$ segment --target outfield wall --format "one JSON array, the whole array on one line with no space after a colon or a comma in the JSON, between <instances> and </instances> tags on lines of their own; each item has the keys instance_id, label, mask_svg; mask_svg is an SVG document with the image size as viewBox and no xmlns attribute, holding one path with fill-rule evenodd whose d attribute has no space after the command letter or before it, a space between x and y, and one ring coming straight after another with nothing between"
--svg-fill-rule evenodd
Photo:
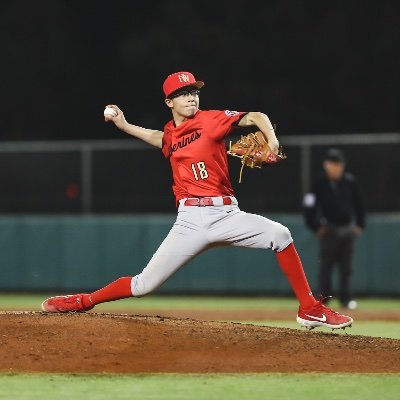
<instances>
[{"instance_id":1,"label":"outfield wall","mask_svg":"<svg viewBox=\"0 0 400 400\"><path fill-rule=\"evenodd\" d=\"M171 215L116 215L110 216L36 216L0 217L0 291L36 291L41 290L70 292L95 289L104 285L120 276L133 275L141 271L170 229L175 217ZM290 289L276 262L273 251L232 248L219 248L204 253L185 266L160 288L158 292L190 292L291 294ZM385 295L400 295L400 215L374 214L368 217L368 228L358 240L355 253L353 286L355 294ZM301 215L274 215L269 216L290 228L312 287L316 290L317 266L317 242L312 233L305 228Z\"/></svg>"}]
</instances>

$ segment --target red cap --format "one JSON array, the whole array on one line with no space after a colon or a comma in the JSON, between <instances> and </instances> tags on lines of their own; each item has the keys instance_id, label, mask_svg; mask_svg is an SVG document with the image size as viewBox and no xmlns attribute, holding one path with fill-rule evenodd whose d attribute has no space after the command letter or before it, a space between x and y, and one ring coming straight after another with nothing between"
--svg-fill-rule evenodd
<instances>
[{"instance_id":1,"label":"red cap","mask_svg":"<svg viewBox=\"0 0 400 400\"><path fill-rule=\"evenodd\" d=\"M199 89L203 87L204 82L200 81L196 81L196 80L193 74L189 72L177 72L168 76L164 82L163 86L163 90L166 98L172 93L177 90L184 87L189 86L193 86Z\"/></svg>"}]
</instances>

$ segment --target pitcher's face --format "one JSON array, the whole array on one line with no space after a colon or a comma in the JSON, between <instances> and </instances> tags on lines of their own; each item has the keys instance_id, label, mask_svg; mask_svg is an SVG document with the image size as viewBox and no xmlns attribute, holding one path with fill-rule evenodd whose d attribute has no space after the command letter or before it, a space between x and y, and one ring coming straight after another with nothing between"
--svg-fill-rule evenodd
<instances>
[{"instance_id":1,"label":"pitcher's face","mask_svg":"<svg viewBox=\"0 0 400 400\"><path fill-rule=\"evenodd\" d=\"M178 91L165 100L166 104L170 108L174 115L180 116L184 118L189 118L195 115L199 108L199 89L188 87Z\"/></svg>"}]
</instances>

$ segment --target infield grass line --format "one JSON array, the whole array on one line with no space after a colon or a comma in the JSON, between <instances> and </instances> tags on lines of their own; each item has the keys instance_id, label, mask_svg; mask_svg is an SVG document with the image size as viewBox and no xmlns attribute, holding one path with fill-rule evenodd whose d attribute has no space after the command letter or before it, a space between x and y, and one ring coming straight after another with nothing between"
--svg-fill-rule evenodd
<instances>
[{"instance_id":1,"label":"infield grass line","mask_svg":"<svg viewBox=\"0 0 400 400\"><path fill-rule=\"evenodd\" d=\"M340 329L336 329L333 333L337 334L354 336L356 335L376 337L398 339L400 339L400 322L392 321L355 321L352 327L344 330ZM233 322L263 326L297 329L303 330L296 321L275 321L270 320L266 321L233 321ZM323 328L319 328L314 331L325 332L332 332L331 330Z\"/></svg>"},{"instance_id":2,"label":"infield grass line","mask_svg":"<svg viewBox=\"0 0 400 400\"><path fill-rule=\"evenodd\" d=\"M173 309L178 310L196 309L225 310L292 310L296 313L298 305L297 300L293 297L258 297L232 296L228 297L224 296L179 296L149 295L139 299L135 298L124 299L112 302L106 303L96 306L96 311L102 311L107 312L124 309L133 311ZM24 294L0 293L0 309L5 310L40 310L41 303L47 298L62 293ZM358 300L360 309L377 310L398 310L400 307L400 298L363 298ZM333 308L338 308L339 303L334 299L331 304Z\"/></svg>"},{"instance_id":3,"label":"infield grass line","mask_svg":"<svg viewBox=\"0 0 400 400\"><path fill-rule=\"evenodd\" d=\"M145 313L152 310L229 310L233 311L270 310L293 310L293 319L289 321L275 321L271 320L259 321L232 321L235 322L286 328L300 329L295 319L297 307L297 300L293 298L279 297L247 297L203 296L173 296L152 295L139 299L126 299L99 305L95 308L95 312L118 312L122 310L136 314ZM335 333L400 339L400 321L356 321L351 328L345 330L336 330ZM47 293L23 294L4 294L0 295L0 310L8 311L29 310L39 311L41 302L52 294ZM400 310L400 299L382 299L366 298L359 300L360 309L371 310ZM332 308L338 306L337 302L332 301Z\"/></svg>"}]
</instances>

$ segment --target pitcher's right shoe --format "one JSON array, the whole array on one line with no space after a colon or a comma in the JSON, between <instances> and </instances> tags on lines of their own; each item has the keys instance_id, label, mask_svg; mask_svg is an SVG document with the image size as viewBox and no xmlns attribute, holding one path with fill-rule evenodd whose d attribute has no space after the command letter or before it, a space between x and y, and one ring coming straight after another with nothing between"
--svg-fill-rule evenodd
<instances>
[{"instance_id":1,"label":"pitcher's right shoe","mask_svg":"<svg viewBox=\"0 0 400 400\"><path fill-rule=\"evenodd\" d=\"M69 312L84 312L89 310L93 308L93 306L89 307L85 307L83 304L83 298L84 294L78 294L74 295L58 296L48 298L42 303L41 307L43 311L48 312L60 313Z\"/></svg>"},{"instance_id":2,"label":"pitcher's right shoe","mask_svg":"<svg viewBox=\"0 0 400 400\"><path fill-rule=\"evenodd\" d=\"M353 320L351 317L344 315L338 313L326 306L319 300L314 306L308 309L302 309L300 306L297 315L297 322L302 326L311 329L321 326L327 327L332 329L336 329L348 327L352 326Z\"/></svg>"}]
</instances>

